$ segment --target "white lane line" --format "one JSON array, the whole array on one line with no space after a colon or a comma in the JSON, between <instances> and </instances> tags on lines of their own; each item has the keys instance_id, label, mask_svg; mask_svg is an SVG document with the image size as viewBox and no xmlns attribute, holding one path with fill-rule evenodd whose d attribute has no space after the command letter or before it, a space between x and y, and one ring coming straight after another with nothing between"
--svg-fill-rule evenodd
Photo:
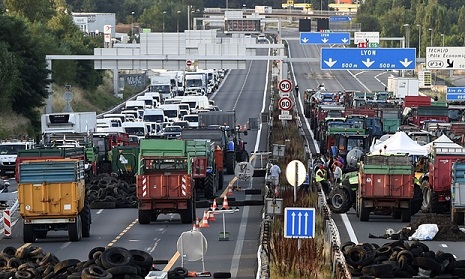
<instances>
[{"instance_id":1,"label":"white lane line","mask_svg":"<svg viewBox=\"0 0 465 279\"><path fill-rule=\"evenodd\" d=\"M63 250L64 249L72 243L70 242L65 242L64 244L60 246L60 250Z\"/></svg>"},{"instance_id":2,"label":"white lane line","mask_svg":"<svg viewBox=\"0 0 465 279\"><path fill-rule=\"evenodd\" d=\"M249 75L252 67L253 62L252 60L249 66L249 68L246 75L244 82L242 86L235 102L232 110L235 110L237 105L238 101L240 98L243 92L243 90L245 86Z\"/></svg>"},{"instance_id":3,"label":"white lane line","mask_svg":"<svg viewBox=\"0 0 465 279\"><path fill-rule=\"evenodd\" d=\"M230 271L231 273L231 278L236 278L238 273L240 261L241 254L243 246L245 234L246 233L247 223L249 211L250 206L245 206L243 211L242 214L239 232L238 233L236 244L234 251L234 254L232 259ZM245 200L249 200L251 196L247 195Z\"/></svg>"},{"instance_id":4,"label":"white lane line","mask_svg":"<svg viewBox=\"0 0 465 279\"><path fill-rule=\"evenodd\" d=\"M147 248L148 253L151 253L149 254L153 253L158 245L158 244L160 241L160 239L155 239L155 241L152 247Z\"/></svg>"},{"instance_id":5,"label":"white lane line","mask_svg":"<svg viewBox=\"0 0 465 279\"><path fill-rule=\"evenodd\" d=\"M102 213L103 211L103 209L101 209L97 211L96 214L98 215Z\"/></svg>"},{"instance_id":6,"label":"white lane line","mask_svg":"<svg viewBox=\"0 0 465 279\"><path fill-rule=\"evenodd\" d=\"M267 63L266 74L265 86L263 94L263 98L262 105L261 113L262 113L265 111L266 101L266 95L268 88L268 76L270 63ZM261 134L263 125L261 122L257 133L257 135L256 142L254 148L254 152L258 152L258 150L260 142ZM261 114L260 115L260 120L261 118ZM268 51L271 52L271 51L272 50Z\"/></svg>"},{"instance_id":7,"label":"white lane line","mask_svg":"<svg viewBox=\"0 0 465 279\"><path fill-rule=\"evenodd\" d=\"M440 244L442 245L440 246L445 248L449 246L446 244Z\"/></svg>"},{"instance_id":8,"label":"white lane line","mask_svg":"<svg viewBox=\"0 0 465 279\"><path fill-rule=\"evenodd\" d=\"M340 214L340 215L348 233L351 241L357 244L358 244L358 240L351 224L348 218L346 213L342 213L344 214Z\"/></svg>"}]
</instances>

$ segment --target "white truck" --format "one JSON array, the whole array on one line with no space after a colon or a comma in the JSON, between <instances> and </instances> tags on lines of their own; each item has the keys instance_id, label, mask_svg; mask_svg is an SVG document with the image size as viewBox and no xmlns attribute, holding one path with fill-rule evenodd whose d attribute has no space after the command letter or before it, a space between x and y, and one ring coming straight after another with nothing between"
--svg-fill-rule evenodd
<instances>
[{"instance_id":1,"label":"white truck","mask_svg":"<svg viewBox=\"0 0 465 279\"><path fill-rule=\"evenodd\" d=\"M154 75L149 77L151 81L151 83L149 86L149 92L159 92L162 100L168 98L172 98L172 88L171 81L169 76Z\"/></svg>"},{"instance_id":2,"label":"white truck","mask_svg":"<svg viewBox=\"0 0 465 279\"><path fill-rule=\"evenodd\" d=\"M206 73L190 72L186 72L185 79L185 84L184 95L207 95L208 93L208 84L207 75Z\"/></svg>"},{"instance_id":3,"label":"white truck","mask_svg":"<svg viewBox=\"0 0 465 279\"><path fill-rule=\"evenodd\" d=\"M388 91L393 92L395 98L405 98L405 96L418 96L419 94L419 80L416 78L394 77L390 76L392 77L388 77Z\"/></svg>"},{"instance_id":4,"label":"white truck","mask_svg":"<svg viewBox=\"0 0 465 279\"><path fill-rule=\"evenodd\" d=\"M41 118L41 126L42 134L48 134L52 133L57 134L57 133L62 134L70 133L71 134L81 134L90 132L94 132L96 127L96 112L74 112L70 113L59 113L43 114Z\"/></svg>"},{"instance_id":5,"label":"white truck","mask_svg":"<svg viewBox=\"0 0 465 279\"><path fill-rule=\"evenodd\" d=\"M15 173L15 166L16 162L17 154L19 150L26 150L34 148L34 141L28 140L9 140L7 141L2 141L0 144L0 176L13 176Z\"/></svg>"},{"instance_id":6,"label":"white truck","mask_svg":"<svg viewBox=\"0 0 465 279\"><path fill-rule=\"evenodd\" d=\"M216 70L212 69L204 69L200 70L201 69L197 70L197 73L204 73L207 75L208 87L207 94L211 94L217 90L219 85L219 76Z\"/></svg>"},{"instance_id":7,"label":"white truck","mask_svg":"<svg viewBox=\"0 0 465 279\"><path fill-rule=\"evenodd\" d=\"M150 124L144 122L138 121L134 122L124 122L122 126L124 132L130 135L136 136L140 139L144 139L146 135L149 135L150 131Z\"/></svg>"}]
</instances>

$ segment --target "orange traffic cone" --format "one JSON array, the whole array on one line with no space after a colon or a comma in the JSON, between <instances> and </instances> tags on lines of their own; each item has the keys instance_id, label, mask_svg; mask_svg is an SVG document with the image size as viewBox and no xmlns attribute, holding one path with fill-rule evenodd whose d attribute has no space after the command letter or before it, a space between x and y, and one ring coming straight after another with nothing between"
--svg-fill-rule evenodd
<instances>
[{"instance_id":1,"label":"orange traffic cone","mask_svg":"<svg viewBox=\"0 0 465 279\"><path fill-rule=\"evenodd\" d=\"M228 189L227 196L229 196L233 195L233 193L232 186L230 185L228 185Z\"/></svg>"},{"instance_id":2,"label":"orange traffic cone","mask_svg":"<svg viewBox=\"0 0 465 279\"><path fill-rule=\"evenodd\" d=\"M213 211L209 211L208 215L209 214L208 220L211 221L216 221L216 219L214 215Z\"/></svg>"},{"instance_id":3,"label":"orange traffic cone","mask_svg":"<svg viewBox=\"0 0 465 279\"><path fill-rule=\"evenodd\" d=\"M275 186L275 190L274 193L275 197L278 197L279 195L278 186Z\"/></svg>"},{"instance_id":4,"label":"orange traffic cone","mask_svg":"<svg viewBox=\"0 0 465 279\"><path fill-rule=\"evenodd\" d=\"M227 196L224 196L222 208L222 210L226 210L230 208L229 207Z\"/></svg>"},{"instance_id":5,"label":"orange traffic cone","mask_svg":"<svg viewBox=\"0 0 465 279\"><path fill-rule=\"evenodd\" d=\"M202 223L200 225L201 228L205 228L209 227L208 220L207 212L208 211L204 210L204 214L203 216Z\"/></svg>"},{"instance_id":6,"label":"orange traffic cone","mask_svg":"<svg viewBox=\"0 0 465 279\"><path fill-rule=\"evenodd\" d=\"M196 220L194 224L193 225L192 231L199 231L199 220L197 217Z\"/></svg>"},{"instance_id":7,"label":"orange traffic cone","mask_svg":"<svg viewBox=\"0 0 465 279\"><path fill-rule=\"evenodd\" d=\"M218 210L216 198L214 198L213 203L212 209L213 211Z\"/></svg>"}]
</instances>

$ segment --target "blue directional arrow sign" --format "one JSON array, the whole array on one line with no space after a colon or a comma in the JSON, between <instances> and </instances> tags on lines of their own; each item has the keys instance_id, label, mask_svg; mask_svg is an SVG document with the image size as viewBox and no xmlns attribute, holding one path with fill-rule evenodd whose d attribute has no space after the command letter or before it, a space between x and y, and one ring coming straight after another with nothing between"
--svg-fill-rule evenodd
<instances>
[{"instance_id":1,"label":"blue directional arrow sign","mask_svg":"<svg viewBox=\"0 0 465 279\"><path fill-rule=\"evenodd\" d=\"M301 32L300 35L300 44L349 44L350 42L350 33L348 32Z\"/></svg>"},{"instance_id":2,"label":"blue directional arrow sign","mask_svg":"<svg viewBox=\"0 0 465 279\"><path fill-rule=\"evenodd\" d=\"M285 208L284 225L284 238L313 238L315 235L315 208L307 208L287 207Z\"/></svg>"},{"instance_id":3,"label":"blue directional arrow sign","mask_svg":"<svg viewBox=\"0 0 465 279\"><path fill-rule=\"evenodd\" d=\"M414 70L416 63L416 48L350 48L322 48L320 66L322 70L346 70L350 69L371 70Z\"/></svg>"},{"instance_id":4,"label":"blue directional arrow sign","mask_svg":"<svg viewBox=\"0 0 465 279\"><path fill-rule=\"evenodd\" d=\"M349 16L330 16L329 19L329 21L338 22L342 22L351 21L351 17Z\"/></svg>"},{"instance_id":5,"label":"blue directional arrow sign","mask_svg":"<svg viewBox=\"0 0 465 279\"><path fill-rule=\"evenodd\" d=\"M448 87L446 93L446 100L449 101L465 101L465 87Z\"/></svg>"}]
</instances>

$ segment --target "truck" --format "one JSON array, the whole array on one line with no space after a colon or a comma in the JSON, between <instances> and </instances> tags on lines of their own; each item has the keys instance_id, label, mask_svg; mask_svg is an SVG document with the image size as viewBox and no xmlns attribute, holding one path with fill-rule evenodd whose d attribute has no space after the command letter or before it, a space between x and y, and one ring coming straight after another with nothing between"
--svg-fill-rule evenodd
<instances>
[{"instance_id":1,"label":"truck","mask_svg":"<svg viewBox=\"0 0 465 279\"><path fill-rule=\"evenodd\" d=\"M112 172L111 161L111 153L112 149L118 146L129 146L129 134L122 132L113 132L109 131L107 132L103 131L103 132L93 134L93 145L96 149L97 163L97 174L105 173L109 174Z\"/></svg>"},{"instance_id":2,"label":"truck","mask_svg":"<svg viewBox=\"0 0 465 279\"><path fill-rule=\"evenodd\" d=\"M21 162L19 166L18 198L20 205L20 214L23 220L23 239L25 243L31 243L35 242L36 238L46 238L48 231L67 231L69 240L74 242L90 236L91 216L90 208L85 199L84 161L79 159L67 159L40 159Z\"/></svg>"},{"instance_id":3,"label":"truck","mask_svg":"<svg viewBox=\"0 0 465 279\"><path fill-rule=\"evenodd\" d=\"M393 92L393 97L400 98L404 98L407 96L418 96L419 94L419 80L416 78L394 77L393 78L392 76L388 78L388 86L387 90L390 92Z\"/></svg>"},{"instance_id":4,"label":"truck","mask_svg":"<svg viewBox=\"0 0 465 279\"><path fill-rule=\"evenodd\" d=\"M414 170L411 157L406 154L400 154L378 155L370 155L365 157L359 169L359 183L356 195L356 214L362 222L369 221L371 212L386 214L391 214L396 219L400 217L402 222L410 222L412 214L415 211L412 204L412 200L414 197Z\"/></svg>"},{"instance_id":5,"label":"truck","mask_svg":"<svg viewBox=\"0 0 465 279\"><path fill-rule=\"evenodd\" d=\"M171 98L173 97L172 93L172 89L171 80L169 76L165 76L155 75L149 77L151 81L151 83L148 88L149 92L158 92L160 95L161 99L159 103L162 103L164 99Z\"/></svg>"},{"instance_id":6,"label":"truck","mask_svg":"<svg viewBox=\"0 0 465 279\"><path fill-rule=\"evenodd\" d=\"M194 186L192 180L192 169L196 169L201 167L196 165L196 160L190 161L187 150L187 142L183 140L149 139L145 139L140 141L140 146L138 162L138 169L136 177L137 196L139 200L138 215L138 222L141 224L148 224L152 221L156 221L159 214L174 213L179 213L181 218L181 222L185 224L191 223L195 219L196 201Z\"/></svg>"},{"instance_id":7,"label":"truck","mask_svg":"<svg viewBox=\"0 0 465 279\"><path fill-rule=\"evenodd\" d=\"M191 159L197 168L192 169L192 177L194 181L194 187L197 192L203 193L206 198L211 199L216 197L216 191L223 188L223 177L220 182L219 166L222 163L222 153L219 147L209 140L186 140L186 146L187 154L190 161Z\"/></svg>"},{"instance_id":8,"label":"truck","mask_svg":"<svg viewBox=\"0 0 465 279\"><path fill-rule=\"evenodd\" d=\"M461 147L437 147L432 144L428 165L428 172L424 174L420 177L421 188L423 195L422 211L433 213L442 213L448 211L450 207L451 200L452 166L455 161L465 159L465 148Z\"/></svg>"},{"instance_id":9,"label":"truck","mask_svg":"<svg viewBox=\"0 0 465 279\"><path fill-rule=\"evenodd\" d=\"M208 75L207 73L195 72L186 72L185 77L185 82L184 95L207 95L208 91Z\"/></svg>"},{"instance_id":10,"label":"truck","mask_svg":"<svg viewBox=\"0 0 465 279\"><path fill-rule=\"evenodd\" d=\"M451 208L450 212L451 222L452 222L458 225L464 225L465 207L465 159L460 159L453 163L452 165L451 180L452 178L451 185L452 192L451 199Z\"/></svg>"},{"instance_id":11,"label":"truck","mask_svg":"<svg viewBox=\"0 0 465 279\"><path fill-rule=\"evenodd\" d=\"M34 148L35 141L30 140L13 140L7 140L0 142L0 176L15 176L15 166L18 152L22 150L28 150Z\"/></svg>"},{"instance_id":12,"label":"truck","mask_svg":"<svg viewBox=\"0 0 465 279\"><path fill-rule=\"evenodd\" d=\"M96 125L96 112L72 112L70 113L59 113L43 114L41 117L41 127L43 135L48 134L84 134L95 131Z\"/></svg>"}]
</instances>

